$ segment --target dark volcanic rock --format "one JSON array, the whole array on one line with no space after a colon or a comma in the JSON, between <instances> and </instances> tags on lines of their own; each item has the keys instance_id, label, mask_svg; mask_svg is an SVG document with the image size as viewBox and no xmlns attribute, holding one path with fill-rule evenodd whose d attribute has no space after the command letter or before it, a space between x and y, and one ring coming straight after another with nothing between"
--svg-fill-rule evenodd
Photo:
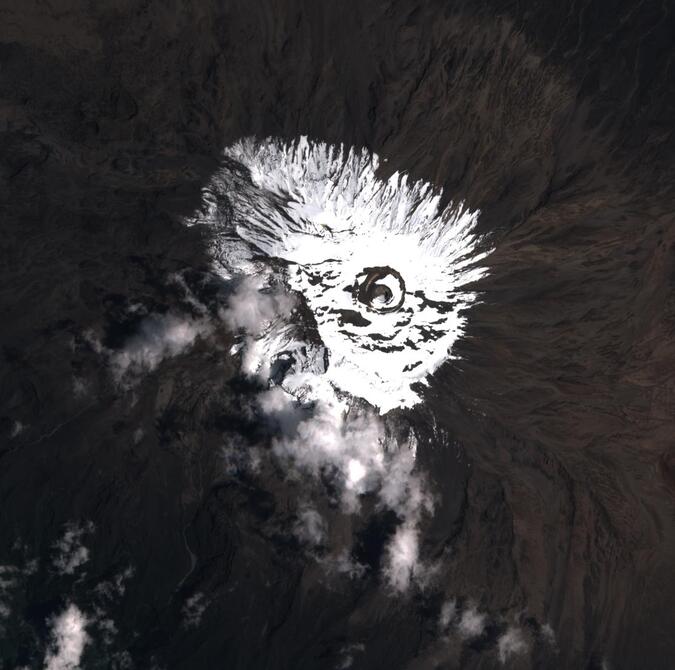
<instances>
[{"instance_id":1,"label":"dark volcanic rock","mask_svg":"<svg viewBox=\"0 0 675 670\"><path fill-rule=\"evenodd\" d=\"M52 617L73 602L90 618L83 668L333 668L457 668L500 667L498 641L514 618L528 634L529 651L506 662L522 668L670 668L675 651L674 508L675 503L673 262L675 194L673 47L675 20L668 3L526 2L349 1L72 3L6 3L0 15L0 200L3 222L0 348L0 614L0 668L43 667ZM442 565L431 588L401 597L388 593L377 564L394 520L375 511L356 518L331 505L330 483L288 480L266 455L270 437L250 412L250 389L238 378L224 325L183 355L169 357L127 391L114 384L104 348L115 350L135 333L146 314L180 314L198 323L191 295L217 310L206 235L182 222L200 206L200 194L227 143L246 135L311 138L366 147L387 158L382 174L400 169L444 187L446 195L481 210L480 225L496 247L459 356L434 377L423 404L404 418L420 430L419 469L428 472L439 504L424 533L423 553ZM313 486L330 522L330 541L352 547L364 573L353 577L326 569L330 555L307 551L292 534L300 504ZM465 610L474 601L490 618L484 633L470 643L439 635L439 611L449 595ZM57 568L65 536L89 553L71 571ZM263 454L259 471L252 475L245 465Z\"/></svg>"}]
</instances>

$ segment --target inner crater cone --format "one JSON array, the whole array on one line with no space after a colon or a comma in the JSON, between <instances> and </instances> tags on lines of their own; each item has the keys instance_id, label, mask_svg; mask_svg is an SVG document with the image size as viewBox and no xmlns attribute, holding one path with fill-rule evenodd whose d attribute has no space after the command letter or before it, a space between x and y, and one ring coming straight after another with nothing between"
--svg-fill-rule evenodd
<instances>
[{"instance_id":1,"label":"inner crater cone","mask_svg":"<svg viewBox=\"0 0 675 670\"><path fill-rule=\"evenodd\" d=\"M397 311L404 303L406 290L405 283L400 273L388 266L365 268L359 278L363 277L363 281L359 284L358 280L357 300L363 304L369 309L381 313L387 313Z\"/></svg>"}]
</instances>

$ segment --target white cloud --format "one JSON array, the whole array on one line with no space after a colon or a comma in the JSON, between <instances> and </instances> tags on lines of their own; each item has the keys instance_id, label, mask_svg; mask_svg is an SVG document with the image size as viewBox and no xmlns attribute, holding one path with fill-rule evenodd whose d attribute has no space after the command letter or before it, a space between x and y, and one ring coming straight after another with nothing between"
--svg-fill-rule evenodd
<instances>
[{"instance_id":1,"label":"white cloud","mask_svg":"<svg viewBox=\"0 0 675 670\"><path fill-rule=\"evenodd\" d=\"M259 447L252 447L244 444L243 440L238 440L233 438L225 445L221 449L220 453L223 460L225 471L229 476L234 477L242 473L256 474L260 470L262 458Z\"/></svg>"},{"instance_id":2,"label":"white cloud","mask_svg":"<svg viewBox=\"0 0 675 670\"><path fill-rule=\"evenodd\" d=\"M497 644L500 663L505 663L511 657L517 655L522 655L528 651L529 646L525 637L520 629L513 627L509 627L505 633L500 637Z\"/></svg>"},{"instance_id":3,"label":"white cloud","mask_svg":"<svg viewBox=\"0 0 675 670\"><path fill-rule=\"evenodd\" d=\"M10 434L10 438L14 438L20 435L24 431L25 427L21 421L15 420L12 427Z\"/></svg>"},{"instance_id":4,"label":"white cloud","mask_svg":"<svg viewBox=\"0 0 675 670\"><path fill-rule=\"evenodd\" d=\"M197 592L186 601L182 609L183 619L183 626L186 628L196 628L200 625L202 617L209 604L203 593Z\"/></svg>"},{"instance_id":5,"label":"white cloud","mask_svg":"<svg viewBox=\"0 0 675 670\"><path fill-rule=\"evenodd\" d=\"M259 408L268 420L269 418L281 431L282 435L287 436L292 436L296 434L299 423L305 418L298 407L294 397L287 392L280 386L275 386L261 393L257 397L257 403Z\"/></svg>"},{"instance_id":6,"label":"white cloud","mask_svg":"<svg viewBox=\"0 0 675 670\"><path fill-rule=\"evenodd\" d=\"M451 599L444 602L441 608L439 619L439 626L442 631L445 631L454 620L457 613L457 604L455 599Z\"/></svg>"},{"instance_id":7,"label":"white cloud","mask_svg":"<svg viewBox=\"0 0 675 670\"><path fill-rule=\"evenodd\" d=\"M554 630L550 624L547 623L541 626L540 633L542 637L549 645L554 646L556 645L556 638Z\"/></svg>"},{"instance_id":8,"label":"white cloud","mask_svg":"<svg viewBox=\"0 0 675 670\"><path fill-rule=\"evenodd\" d=\"M85 396L88 392L89 388L88 382L84 379L80 377L74 376L72 382L73 392L76 398L80 398Z\"/></svg>"},{"instance_id":9,"label":"white cloud","mask_svg":"<svg viewBox=\"0 0 675 670\"><path fill-rule=\"evenodd\" d=\"M392 586L399 591L405 591L409 586L415 572L419 557L419 541L417 528L404 525L399 527L387 548L388 560L385 569L385 573Z\"/></svg>"},{"instance_id":10,"label":"white cloud","mask_svg":"<svg viewBox=\"0 0 675 670\"><path fill-rule=\"evenodd\" d=\"M208 311L205 305L198 300L188 285L182 273L173 273L168 276L168 281L177 285L183 290L183 300L190 305L195 312L203 316L207 315Z\"/></svg>"},{"instance_id":11,"label":"white cloud","mask_svg":"<svg viewBox=\"0 0 675 670\"><path fill-rule=\"evenodd\" d=\"M122 571L118 573L110 580L99 583L95 588L96 593L103 598L109 600L113 600L121 597L125 594L127 586L127 582L134 576L135 572L133 566L129 566Z\"/></svg>"},{"instance_id":12,"label":"white cloud","mask_svg":"<svg viewBox=\"0 0 675 670\"><path fill-rule=\"evenodd\" d=\"M317 478L331 476L344 510L349 513L358 512L361 496L367 493L377 493L380 507L394 510L402 522L385 553L384 574L395 591L404 591L413 583L424 587L434 573L435 567L427 565L419 557L419 524L423 515L432 511L433 501L423 477L414 471L416 442L397 444L387 437L383 421L376 413L341 398L326 378L319 374L290 374L283 380L283 388L275 387L259 395L258 404L263 414L274 422L280 433L273 441L273 452L290 471L299 470Z\"/></svg>"},{"instance_id":13,"label":"white cloud","mask_svg":"<svg viewBox=\"0 0 675 670\"><path fill-rule=\"evenodd\" d=\"M351 579L360 579L366 572L366 566L354 560L347 549L343 549L335 555L330 556L321 560L320 563L324 565L329 572L334 572L341 575L346 575Z\"/></svg>"},{"instance_id":14,"label":"white cloud","mask_svg":"<svg viewBox=\"0 0 675 670\"><path fill-rule=\"evenodd\" d=\"M56 552L53 563L60 574L70 575L74 574L76 570L89 560L89 550L83 545L83 538L88 534L94 532L94 525L90 522L83 525L73 522L66 525L66 530L61 539L56 542L53 546Z\"/></svg>"},{"instance_id":15,"label":"white cloud","mask_svg":"<svg viewBox=\"0 0 675 670\"><path fill-rule=\"evenodd\" d=\"M143 319L139 325L138 332L129 338L121 350L110 352L110 360L114 378L118 383L129 384L137 375L154 370L164 359L177 356L191 347L197 338L208 336L212 331L213 327L210 321L204 318L195 319L168 313L163 315L151 315Z\"/></svg>"},{"instance_id":16,"label":"white cloud","mask_svg":"<svg viewBox=\"0 0 675 670\"><path fill-rule=\"evenodd\" d=\"M432 513L434 504L433 497L428 489L426 480L418 473L414 472L415 465L416 441L413 437L408 445L399 445L397 450L391 453L391 457L387 464L386 476L383 481L379 494L380 499L383 505L393 510L402 517L410 519L415 518L424 512Z\"/></svg>"},{"instance_id":17,"label":"white cloud","mask_svg":"<svg viewBox=\"0 0 675 670\"><path fill-rule=\"evenodd\" d=\"M420 556L419 538L420 532L416 525L418 519L414 516L397 528L395 534L386 548L386 557L384 565L384 573L391 587L398 592L405 592L413 583L421 588L425 588L438 570L439 566L426 563Z\"/></svg>"},{"instance_id":18,"label":"white cloud","mask_svg":"<svg viewBox=\"0 0 675 670\"><path fill-rule=\"evenodd\" d=\"M343 656L336 668L336 670L346 670L352 667L354 660L354 653L364 652L365 648L365 645L359 643L346 645L339 651Z\"/></svg>"},{"instance_id":19,"label":"white cloud","mask_svg":"<svg viewBox=\"0 0 675 670\"><path fill-rule=\"evenodd\" d=\"M11 609L7 601L11 599L11 593L18 583L17 579L20 571L16 566L10 565L0 565L0 596L3 600L0 600L0 621L8 619L11 612Z\"/></svg>"},{"instance_id":20,"label":"white cloud","mask_svg":"<svg viewBox=\"0 0 675 670\"><path fill-rule=\"evenodd\" d=\"M294 528L294 534L300 541L314 547L322 545L325 541L326 537L326 525L324 520L317 511L305 505L298 513L298 518Z\"/></svg>"},{"instance_id":21,"label":"white cloud","mask_svg":"<svg viewBox=\"0 0 675 670\"><path fill-rule=\"evenodd\" d=\"M117 652L112 655L112 667L116 668L119 670L133 670L134 664L132 657L128 651L124 651L120 652Z\"/></svg>"},{"instance_id":22,"label":"white cloud","mask_svg":"<svg viewBox=\"0 0 675 670\"><path fill-rule=\"evenodd\" d=\"M264 383L268 381L274 356L283 352L295 350L296 356L307 344L296 339L296 328L288 323L288 318L294 310L295 298L281 287L269 285L269 276L265 273L242 277L228 300L227 308L219 310L219 316L241 339L233 348L232 354L241 352L241 368L245 375L258 379Z\"/></svg>"},{"instance_id":23,"label":"white cloud","mask_svg":"<svg viewBox=\"0 0 675 670\"><path fill-rule=\"evenodd\" d=\"M16 581L16 577L20 570L15 566L11 565L0 565L0 591L11 587L15 585Z\"/></svg>"},{"instance_id":24,"label":"white cloud","mask_svg":"<svg viewBox=\"0 0 675 670\"><path fill-rule=\"evenodd\" d=\"M295 302L290 294L280 290L266 289L265 278L258 275L244 277L233 294L229 297L228 306L220 315L232 330L242 330L252 336L257 336L263 333L275 319L289 316Z\"/></svg>"},{"instance_id":25,"label":"white cloud","mask_svg":"<svg viewBox=\"0 0 675 670\"><path fill-rule=\"evenodd\" d=\"M413 583L424 587L436 569L424 563L419 556L419 525L423 516L433 510L433 500L424 477L415 471L416 440L412 436L407 443L399 444L387 434L383 419L372 409L338 392L326 373L327 356L324 347L303 341L307 337L288 321L294 310L294 298L271 283L268 270L262 269L259 275L241 277L220 316L241 338L235 350L241 353L241 371L271 386L257 396L257 409L274 433L272 451L292 477L302 472L318 479L330 478L345 513L356 513L360 507L360 497L370 492L378 495L379 507L395 511L402 523L385 554L384 573L394 590L403 591ZM322 543L326 535L325 524L316 511L303 511L293 531L302 541L315 546ZM250 448L246 445L228 444L223 450L227 472L232 475L251 469L249 459Z\"/></svg>"},{"instance_id":26,"label":"white cloud","mask_svg":"<svg viewBox=\"0 0 675 670\"><path fill-rule=\"evenodd\" d=\"M471 639L480 636L483 632L487 622L487 618L486 614L478 612L475 606L471 606L463 612L457 626L458 631L461 637L465 639Z\"/></svg>"},{"instance_id":27,"label":"white cloud","mask_svg":"<svg viewBox=\"0 0 675 670\"><path fill-rule=\"evenodd\" d=\"M70 604L61 614L52 620L52 625L50 647L45 655L44 666L45 670L76 670L79 666L83 650L89 639L85 629L88 623L87 618L74 604Z\"/></svg>"},{"instance_id":28,"label":"white cloud","mask_svg":"<svg viewBox=\"0 0 675 670\"><path fill-rule=\"evenodd\" d=\"M102 636L104 643L109 646L114 642L114 639L118 632L117 626L113 620L104 616L102 611L98 611L99 618L96 622L96 625Z\"/></svg>"},{"instance_id":29,"label":"white cloud","mask_svg":"<svg viewBox=\"0 0 675 670\"><path fill-rule=\"evenodd\" d=\"M383 426L376 416L350 408L338 399L331 388L320 377L313 383L315 402L313 411L300 420L294 420L292 410L294 399L289 397L290 410L274 412L274 416L283 416L282 425L290 426L294 424L294 431L289 435L282 435L274 441L274 453L282 460L318 478L323 470L330 466L337 474L339 479L337 483L341 490L341 500L346 510L353 512L358 509L358 495L377 489L384 470L385 455L383 445L385 438ZM304 379L299 381L315 381Z\"/></svg>"}]
</instances>

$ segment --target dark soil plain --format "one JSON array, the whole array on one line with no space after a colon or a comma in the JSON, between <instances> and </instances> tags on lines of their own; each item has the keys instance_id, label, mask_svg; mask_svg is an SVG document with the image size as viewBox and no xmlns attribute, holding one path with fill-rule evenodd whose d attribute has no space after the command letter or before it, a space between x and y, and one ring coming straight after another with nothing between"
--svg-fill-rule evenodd
<instances>
[{"instance_id":1,"label":"dark soil plain","mask_svg":"<svg viewBox=\"0 0 675 670\"><path fill-rule=\"evenodd\" d=\"M42 668L50 642L50 620L72 602L91 620L81 668L315 669L550 668L666 669L675 667L675 36L675 9L668 2L360 0L168 0L162 1L0 0L0 565L9 566L0 576L0 669ZM288 478L268 459L255 476L231 474L221 447L234 441L243 450L266 439L241 403L248 390L228 352L233 338L224 327L180 356L167 358L130 390L117 386L95 342L115 351L136 331L135 305L150 313L191 309L176 273L209 305L209 240L199 227L186 227L226 145L245 135L314 139L366 148L388 159L382 174L398 169L429 181L481 212L479 226L496 247L457 355L434 376L421 405L406 412L404 420L447 438L420 442L418 467L428 473L439 502L424 531L423 554L442 565L432 585L400 596L388 591L378 568L387 515L347 515L324 503L332 531L368 570L360 576L333 575L289 533L309 482ZM439 631L440 608L448 598L475 603L490 621L480 637L469 642ZM88 556L72 571L55 569L55 551L73 523ZM498 640L515 619L527 638L527 652L500 659ZM124 573L124 588L110 591Z\"/></svg>"}]
</instances>

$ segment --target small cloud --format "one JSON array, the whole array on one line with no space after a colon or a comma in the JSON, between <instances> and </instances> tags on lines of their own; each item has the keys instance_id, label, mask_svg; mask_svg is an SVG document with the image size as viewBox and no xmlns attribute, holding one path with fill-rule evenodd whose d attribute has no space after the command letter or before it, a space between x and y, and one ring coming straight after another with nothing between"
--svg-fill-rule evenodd
<instances>
[{"instance_id":1,"label":"small cloud","mask_svg":"<svg viewBox=\"0 0 675 670\"><path fill-rule=\"evenodd\" d=\"M0 639L5 633L2 624L9 619L12 612L13 601L20 591L22 584L25 584L25 578L33 573L36 568L37 563L34 559L24 564L23 569L15 565L0 565Z\"/></svg>"},{"instance_id":2,"label":"small cloud","mask_svg":"<svg viewBox=\"0 0 675 670\"><path fill-rule=\"evenodd\" d=\"M11 613L11 609L9 602L12 597L12 592L18 584L18 579L20 572L16 566L10 565L0 565L0 623L8 619ZM0 626L0 635L4 632Z\"/></svg>"},{"instance_id":3,"label":"small cloud","mask_svg":"<svg viewBox=\"0 0 675 670\"><path fill-rule=\"evenodd\" d=\"M100 340L92 329L88 329L82 333L82 337L83 341L87 343L91 348L94 352L100 355L104 353L104 348Z\"/></svg>"},{"instance_id":4,"label":"small cloud","mask_svg":"<svg viewBox=\"0 0 675 670\"><path fill-rule=\"evenodd\" d=\"M352 667L354 660L354 654L365 651L365 645L358 643L344 646L340 651L342 657L336 667L336 670L346 670Z\"/></svg>"},{"instance_id":5,"label":"small cloud","mask_svg":"<svg viewBox=\"0 0 675 670\"><path fill-rule=\"evenodd\" d=\"M465 639L471 639L481 636L486 626L487 617L484 613L479 613L475 606L471 606L463 612L457 626L458 631L461 637Z\"/></svg>"},{"instance_id":6,"label":"small cloud","mask_svg":"<svg viewBox=\"0 0 675 670\"><path fill-rule=\"evenodd\" d=\"M387 563L384 570L390 584L398 591L405 591L409 587L418 563L419 546L418 531L413 527L404 525L399 527L387 548Z\"/></svg>"},{"instance_id":7,"label":"small cloud","mask_svg":"<svg viewBox=\"0 0 675 670\"><path fill-rule=\"evenodd\" d=\"M112 662L111 667L115 670L133 670L134 664L132 657L128 651L124 651L120 652L117 652L112 655Z\"/></svg>"},{"instance_id":8,"label":"small cloud","mask_svg":"<svg viewBox=\"0 0 675 670\"><path fill-rule=\"evenodd\" d=\"M291 436L295 434L299 424L304 418L301 411L298 407L295 399L280 386L275 386L261 393L257 397L257 403L259 408L263 413L267 419L280 429L283 435Z\"/></svg>"},{"instance_id":9,"label":"small cloud","mask_svg":"<svg viewBox=\"0 0 675 670\"><path fill-rule=\"evenodd\" d=\"M89 390L89 385L87 381L83 378L74 376L72 383L73 392L76 398L80 398L86 396Z\"/></svg>"},{"instance_id":10,"label":"small cloud","mask_svg":"<svg viewBox=\"0 0 675 670\"><path fill-rule=\"evenodd\" d=\"M182 609L183 619L183 626L186 628L196 628L200 625L203 614L208 607L208 603L203 593L197 592L186 601Z\"/></svg>"},{"instance_id":11,"label":"small cloud","mask_svg":"<svg viewBox=\"0 0 675 670\"><path fill-rule=\"evenodd\" d=\"M186 303L190 305L197 314L206 315L208 311L205 305L201 302L198 299L188 285L182 273L173 273L168 276L169 281L179 286L183 292L183 298Z\"/></svg>"},{"instance_id":12,"label":"small cloud","mask_svg":"<svg viewBox=\"0 0 675 670\"><path fill-rule=\"evenodd\" d=\"M320 563L323 564L328 571L347 576L351 579L359 579L363 577L367 569L366 566L354 560L347 549L343 549L338 554L321 560Z\"/></svg>"},{"instance_id":13,"label":"small cloud","mask_svg":"<svg viewBox=\"0 0 675 670\"><path fill-rule=\"evenodd\" d=\"M11 610L9 606L1 601L0 602L0 621L8 619L11 613Z\"/></svg>"},{"instance_id":14,"label":"small cloud","mask_svg":"<svg viewBox=\"0 0 675 670\"><path fill-rule=\"evenodd\" d=\"M132 578L135 573L134 567L130 566L114 576L112 580L101 582L95 588L96 593L100 596L108 600L113 600L117 598L120 598L125 594L126 590L127 581Z\"/></svg>"},{"instance_id":15,"label":"small cloud","mask_svg":"<svg viewBox=\"0 0 675 670\"><path fill-rule=\"evenodd\" d=\"M155 369L164 359L177 356L191 347L198 338L207 336L212 332L213 326L207 319L193 319L189 317L182 317L169 313L164 315L150 315L141 321L138 332L127 340L122 350L110 352L110 358L113 376L117 382L123 385L131 385L135 377Z\"/></svg>"},{"instance_id":16,"label":"small cloud","mask_svg":"<svg viewBox=\"0 0 675 670\"><path fill-rule=\"evenodd\" d=\"M257 275L245 277L237 287L236 291L229 298L227 308L221 311L221 317L231 329L243 331L249 335L255 337L263 333L273 321L281 317L289 316L294 306L295 302L292 296L286 292L265 288L265 279Z\"/></svg>"},{"instance_id":17,"label":"small cloud","mask_svg":"<svg viewBox=\"0 0 675 670\"><path fill-rule=\"evenodd\" d=\"M10 438L13 439L17 437L25 430L25 426L21 421L15 420L12 427L10 434Z\"/></svg>"},{"instance_id":18,"label":"small cloud","mask_svg":"<svg viewBox=\"0 0 675 670\"><path fill-rule=\"evenodd\" d=\"M510 657L517 655L522 655L528 651L529 646L525 637L520 629L513 627L509 627L505 633L500 637L497 644L499 659L501 663L505 663Z\"/></svg>"},{"instance_id":19,"label":"small cloud","mask_svg":"<svg viewBox=\"0 0 675 670\"><path fill-rule=\"evenodd\" d=\"M96 621L96 625L102 636L104 643L109 646L114 642L114 639L118 632L117 626L113 620L102 616L103 612L100 612L101 617Z\"/></svg>"},{"instance_id":20,"label":"small cloud","mask_svg":"<svg viewBox=\"0 0 675 670\"><path fill-rule=\"evenodd\" d=\"M135 666L131 654L127 651L120 651L112 654L111 659L111 670L134 670Z\"/></svg>"},{"instance_id":21,"label":"small cloud","mask_svg":"<svg viewBox=\"0 0 675 670\"><path fill-rule=\"evenodd\" d=\"M25 575L29 576L37 572L38 566L38 560L34 558L25 563L23 571Z\"/></svg>"},{"instance_id":22,"label":"small cloud","mask_svg":"<svg viewBox=\"0 0 675 670\"><path fill-rule=\"evenodd\" d=\"M243 473L255 474L260 470L261 464L261 456L259 447L251 447L233 439L221 448L220 453L223 460L225 470L227 475L231 477L235 477Z\"/></svg>"},{"instance_id":23,"label":"small cloud","mask_svg":"<svg viewBox=\"0 0 675 670\"><path fill-rule=\"evenodd\" d=\"M434 505L433 498L427 487L427 483L422 476L414 472L416 444L413 439L413 444L403 444L396 451L387 465L387 473L379 493L379 498L385 506L394 511L400 516L408 519L419 516L423 512L432 513Z\"/></svg>"},{"instance_id":24,"label":"small cloud","mask_svg":"<svg viewBox=\"0 0 675 670\"><path fill-rule=\"evenodd\" d=\"M457 605L455 599L450 599L443 603L439 617L439 628L444 632L454 620L457 613Z\"/></svg>"},{"instance_id":25,"label":"small cloud","mask_svg":"<svg viewBox=\"0 0 675 670\"><path fill-rule=\"evenodd\" d=\"M4 589L15 585L16 581L16 577L19 572L19 570L16 566L12 565L0 565L0 589Z\"/></svg>"},{"instance_id":26,"label":"small cloud","mask_svg":"<svg viewBox=\"0 0 675 670\"><path fill-rule=\"evenodd\" d=\"M540 633L543 640L551 646L556 646L556 638L555 633L553 629L550 624L547 623L541 626Z\"/></svg>"},{"instance_id":27,"label":"small cloud","mask_svg":"<svg viewBox=\"0 0 675 670\"><path fill-rule=\"evenodd\" d=\"M89 560L89 550L83 545L83 538L88 534L94 532L94 526L92 522L82 525L72 522L67 524L65 534L53 546L56 551L56 555L53 561L54 565L60 574L65 575L70 575L74 574L76 570Z\"/></svg>"},{"instance_id":28,"label":"small cloud","mask_svg":"<svg viewBox=\"0 0 675 670\"><path fill-rule=\"evenodd\" d=\"M298 512L298 519L294 527L294 533L299 540L304 543L314 547L320 546L325 542L326 536L326 525L324 520L316 510L308 507L305 507Z\"/></svg>"},{"instance_id":29,"label":"small cloud","mask_svg":"<svg viewBox=\"0 0 675 670\"><path fill-rule=\"evenodd\" d=\"M132 566L128 566L125 570L115 576L114 581L115 589L119 597L123 596L126 590L126 582L132 578L135 574L135 570Z\"/></svg>"},{"instance_id":30,"label":"small cloud","mask_svg":"<svg viewBox=\"0 0 675 670\"><path fill-rule=\"evenodd\" d=\"M52 627L50 645L45 657L44 664L44 670L76 670L79 666L83 650L89 639L85 629L88 623L87 618L74 604L70 604L61 614L51 620Z\"/></svg>"},{"instance_id":31,"label":"small cloud","mask_svg":"<svg viewBox=\"0 0 675 670\"><path fill-rule=\"evenodd\" d=\"M235 346L236 352L241 352L241 369L246 376L267 381L270 376L272 351L280 352L289 344L291 327L282 324L292 312L295 302L292 295L275 287L271 288L266 286L266 277L258 275L243 277L229 300L227 308L219 310L219 315L229 328L243 336L242 340Z\"/></svg>"},{"instance_id":32,"label":"small cloud","mask_svg":"<svg viewBox=\"0 0 675 670\"><path fill-rule=\"evenodd\" d=\"M134 445L138 445L141 442L145 435L143 428L139 427L134 432L132 437Z\"/></svg>"}]
</instances>

